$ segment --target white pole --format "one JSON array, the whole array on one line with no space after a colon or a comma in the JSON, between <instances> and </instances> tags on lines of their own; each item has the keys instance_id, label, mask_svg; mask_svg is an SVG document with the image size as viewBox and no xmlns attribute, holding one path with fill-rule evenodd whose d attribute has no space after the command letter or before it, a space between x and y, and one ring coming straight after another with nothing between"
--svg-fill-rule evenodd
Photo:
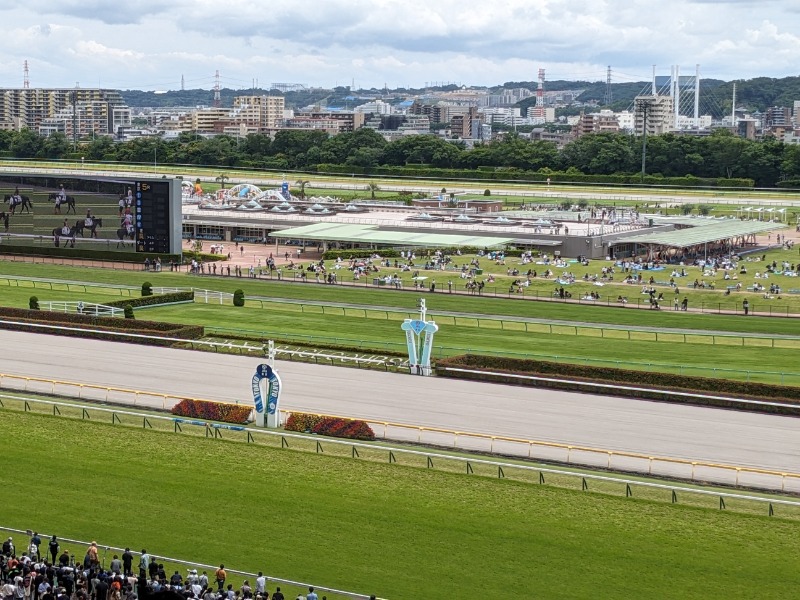
<instances>
[{"instance_id":1,"label":"white pole","mask_svg":"<svg viewBox=\"0 0 800 600\"><path fill-rule=\"evenodd\" d=\"M674 125L675 129L678 129L679 122L680 108L680 96L681 92L680 83L680 69L679 65L676 65L674 70L675 86L674 108L675 118L675 123Z\"/></svg>"},{"instance_id":2,"label":"white pole","mask_svg":"<svg viewBox=\"0 0 800 600\"><path fill-rule=\"evenodd\" d=\"M698 63L696 66L695 84L694 103L694 124L695 128L699 129L699 104L700 82L700 66Z\"/></svg>"},{"instance_id":3,"label":"white pole","mask_svg":"<svg viewBox=\"0 0 800 600\"><path fill-rule=\"evenodd\" d=\"M657 95L656 80L656 65L652 65L652 95L655 96Z\"/></svg>"}]
</instances>

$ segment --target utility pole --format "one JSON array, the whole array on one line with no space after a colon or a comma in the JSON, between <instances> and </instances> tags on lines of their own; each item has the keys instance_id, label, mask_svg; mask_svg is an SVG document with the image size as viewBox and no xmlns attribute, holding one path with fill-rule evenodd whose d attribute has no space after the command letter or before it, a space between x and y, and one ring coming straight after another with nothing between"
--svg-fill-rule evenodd
<instances>
[{"instance_id":1,"label":"utility pole","mask_svg":"<svg viewBox=\"0 0 800 600\"><path fill-rule=\"evenodd\" d=\"M73 125L73 151L77 151L77 131L78 127L77 100L77 83L76 88L72 93L72 103L73 113L72 117Z\"/></svg>"},{"instance_id":2,"label":"utility pole","mask_svg":"<svg viewBox=\"0 0 800 600\"><path fill-rule=\"evenodd\" d=\"M645 97L636 99L635 104L637 112L641 111L643 115L643 127L642 149L641 172L641 181L643 182L646 175L646 159L647 141L648 119L648 113L653 99Z\"/></svg>"}]
</instances>

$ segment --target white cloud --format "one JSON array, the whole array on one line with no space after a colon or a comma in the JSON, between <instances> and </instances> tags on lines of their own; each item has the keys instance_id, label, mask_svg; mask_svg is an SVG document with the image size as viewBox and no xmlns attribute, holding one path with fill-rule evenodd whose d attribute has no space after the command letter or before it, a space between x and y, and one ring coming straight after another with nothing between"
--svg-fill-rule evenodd
<instances>
[{"instance_id":1,"label":"white cloud","mask_svg":"<svg viewBox=\"0 0 800 600\"><path fill-rule=\"evenodd\" d=\"M34 85L62 85L102 78L106 84L122 87L177 87L182 74L193 85L211 87L214 70L219 69L228 87L245 86L257 77L262 85L274 81L301 82L312 85L342 84L354 78L359 86L422 85L425 81L446 80L472 84L493 84L511 80L533 80L539 66L547 69L548 79L604 79L606 64L614 71L648 79L652 63L664 74L675 63L691 69L700 62L704 76L726 79L795 74L800 53L800 12L793 3L777 0L506 0L500 4L474 0L273 0L268 4L244 0L130 0L122 4L99 0L30 0L24 4L0 0L0 17L14 26L0 37L0 85L20 85L22 60L29 60Z\"/></svg>"}]
</instances>

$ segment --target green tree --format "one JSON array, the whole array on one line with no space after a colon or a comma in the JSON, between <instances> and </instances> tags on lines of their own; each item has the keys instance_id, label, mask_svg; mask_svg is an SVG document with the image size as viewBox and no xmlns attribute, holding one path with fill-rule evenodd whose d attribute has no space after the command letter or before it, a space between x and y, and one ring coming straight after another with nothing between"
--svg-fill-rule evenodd
<instances>
[{"instance_id":1,"label":"green tree","mask_svg":"<svg viewBox=\"0 0 800 600\"><path fill-rule=\"evenodd\" d=\"M219 174L216 178L215 176L215 181L219 183L220 183L220 185L221 189L225 189L226 182L231 178L224 173Z\"/></svg>"},{"instance_id":2,"label":"green tree","mask_svg":"<svg viewBox=\"0 0 800 600\"><path fill-rule=\"evenodd\" d=\"M89 160L116 160L116 148L111 137L107 136L98 136L93 139L82 148L83 155Z\"/></svg>"},{"instance_id":3,"label":"green tree","mask_svg":"<svg viewBox=\"0 0 800 600\"><path fill-rule=\"evenodd\" d=\"M371 182L367 185L367 189L370 191L371 197L374 201L376 192L380 190L380 188L378 184L373 182Z\"/></svg>"},{"instance_id":4,"label":"green tree","mask_svg":"<svg viewBox=\"0 0 800 600\"><path fill-rule=\"evenodd\" d=\"M40 155L43 147L43 138L31 129L26 128L16 133L10 145L10 151L14 157L23 158L33 158Z\"/></svg>"},{"instance_id":5,"label":"green tree","mask_svg":"<svg viewBox=\"0 0 800 600\"><path fill-rule=\"evenodd\" d=\"M64 134L60 132L55 132L45 138L42 144L41 155L42 157L52 159L59 159L64 157L69 151L69 142Z\"/></svg>"},{"instance_id":6,"label":"green tree","mask_svg":"<svg viewBox=\"0 0 800 600\"><path fill-rule=\"evenodd\" d=\"M305 199L306 193L305 195L305 190L306 186L311 182L308 180L299 179L295 183L300 189L299 195L301 199Z\"/></svg>"}]
</instances>

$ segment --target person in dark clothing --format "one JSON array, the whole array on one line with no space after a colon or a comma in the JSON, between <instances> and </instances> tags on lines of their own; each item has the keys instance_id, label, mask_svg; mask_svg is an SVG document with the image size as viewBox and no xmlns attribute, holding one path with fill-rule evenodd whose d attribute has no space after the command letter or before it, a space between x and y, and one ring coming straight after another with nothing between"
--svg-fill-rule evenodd
<instances>
[{"instance_id":1,"label":"person in dark clothing","mask_svg":"<svg viewBox=\"0 0 800 600\"><path fill-rule=\"evenodd\" d=\"M285 600L284 594L281 591L280 587L277 587L275 592L273 595L273 600Z\"/></svg>"},{"instance_id":2,"label":"person in dark clothing","mask_svg":"<svg viewBox=\"0 0 800 600\"><path fill-rule=\"evenodd\" d=\"M50 540L48 546L50 554L52 558L51 562L54 564L56 563L56 559L59 549L59 544L55 535L53 535Z\"/></svg>"},{"instance_id":3,"label":"person in dark clothing","mask_svg":"<svg viewBox=\"0 0 800 600\"><path fill-rule=\"evenodd\" d=\"M109 586L105 579L98 579L94 586L94 600L106 600L108 596Z\"/></svg>"},{"instance_id":4,"label":"person in dark clothing","mask_svg":"<svg viewBox=\"0 0 800 600\"><path fill-rule=\"evenodd\" d=\"M122 556L123 568L123 574L127 577L132 575L132 569L133 555L130 550L130 548L126 548Z\"/></svg>"}]
</instances>

